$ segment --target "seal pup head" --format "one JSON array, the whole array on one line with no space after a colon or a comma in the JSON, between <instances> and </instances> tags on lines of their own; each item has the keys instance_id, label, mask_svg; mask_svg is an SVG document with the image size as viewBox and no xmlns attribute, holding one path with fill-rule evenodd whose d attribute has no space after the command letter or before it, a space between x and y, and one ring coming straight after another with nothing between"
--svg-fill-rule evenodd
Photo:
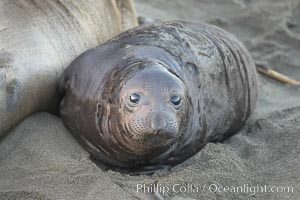
<instances>
[{"instance_id":1,"label":"seal pup head","mask_svg":"<svg viewBox=\"0 0 300 200\"><path fill-rule=\"evenodd\" d=\"M180 131L180 127L184 120L186 109L186 97L187 95L185 86L181 79L160 64L154 63L149 63L147 64L143 64L143 69L139 69L126 80L118 93L117 104L119 106L117 114L117 123L119 132L122 133L122 137L117 137L125 142L130 144L130 147L137 155L142 156L148 154L153 156L161 153L166 150L179 139L182 133Z\"/></svg>"}]
</instances>

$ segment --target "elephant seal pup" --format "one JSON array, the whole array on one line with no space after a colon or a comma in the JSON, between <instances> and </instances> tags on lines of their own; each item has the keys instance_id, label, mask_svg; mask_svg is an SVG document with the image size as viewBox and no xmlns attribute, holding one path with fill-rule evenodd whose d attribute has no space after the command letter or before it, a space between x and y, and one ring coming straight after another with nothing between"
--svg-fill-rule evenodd
<instances>
[{"instance_id":1,"label":"elephant seal pup","mask_svg":"<svg viewBox=\"0 0 300 200\"><path fill-rule=\"evenodd\" d=\"M60 90L65 94L61 104L61 115L66 126L91 155L94 160L119 168L125 168L133 170L154 170L164 166L171 167L194 155L209 142L215 142L220 141L236 133L243 125L254 109L257 98L257 74L252 60L248 52L236 38L222 30L214 26L202 23L173 21L152 24L131 29L95 48L87 51L74 60L61 77Z\"/></svg>"}]
</instances>

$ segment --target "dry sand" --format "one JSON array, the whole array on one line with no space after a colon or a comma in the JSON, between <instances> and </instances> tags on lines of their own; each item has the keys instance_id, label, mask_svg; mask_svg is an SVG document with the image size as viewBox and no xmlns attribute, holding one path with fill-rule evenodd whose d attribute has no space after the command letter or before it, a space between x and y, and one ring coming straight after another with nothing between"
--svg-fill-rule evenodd
<instances>
[{"instance_id":1,"label":"dry sand","mask_svg":"<svg viewBox=\"0 0 300 200\"><path fill-rule=\"evenodd\" d=\"M169 172L163 171L150 176L131 176L111 171L103 171L90 161L87 154L77 143L64 127L60 118L47 113L40 113L28 118L18 126L0 142L0 199L164 199L211 199L215 200L234 199L270 199L279 200L286 199L299 200L300 193L300 88L285 85L260 75L261 83L259 100L255 112L246 125L238 134L221 143L208 145L194 157L175 167ZM156 19L179 19L210 22L224 28L241 39L251 52L256 62L262 63L294 78L300 80L300 2L296 0L281 1L277 0L230 0L226 1L216 0L174 0L170 1L162 0L136 0L138 14ZM138 183L149 185L155 183L160 186L169 187L171 191L164 193L146 194L136 191ZM212 184L233 187L248 185L248 193L220 192L214 193L209 191L209 186L214 189ZM280 190L286 186L292 187L289 193L263 192L254 193L252 186L258 185L270 187L275 185ZM199 188L199 192L173 192L171 187L177 184L187 187L190 183ZM202 190L203 184L207 187Z\"/></svg>"}]
</instances>

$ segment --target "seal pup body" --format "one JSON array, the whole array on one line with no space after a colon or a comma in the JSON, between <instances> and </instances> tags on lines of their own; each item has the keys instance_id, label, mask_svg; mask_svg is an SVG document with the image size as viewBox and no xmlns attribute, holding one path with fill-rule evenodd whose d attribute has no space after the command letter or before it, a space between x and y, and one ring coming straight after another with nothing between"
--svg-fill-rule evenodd
<instances>
[{"instance_id":1,"label":"seal pup body","mask_svg":"<svg viewBox=\"0 0 300 200\"><path fill-rule=\"evenodd\" d=\"M95 160L117 167L134 169L141 168L148 168L155 169L162 165L171 166L178 164L195 154L209 142L215 142L220 141L232 135L241 128L254 109L257 98L257 74L251 57L243 45L233 36L214 26L202 23L174 21L151 24L135 28L125 32L105 43L84 53L74 60L61 77L60 88L64 95L61 105L61 115L66 126L86 148Z\"/></svg>"}]
</instances>

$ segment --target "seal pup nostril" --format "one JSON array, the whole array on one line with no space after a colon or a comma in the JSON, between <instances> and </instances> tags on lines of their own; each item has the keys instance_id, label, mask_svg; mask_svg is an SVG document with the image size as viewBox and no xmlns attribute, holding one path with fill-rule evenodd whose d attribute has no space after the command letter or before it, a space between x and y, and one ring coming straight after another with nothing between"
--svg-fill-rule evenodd
<instances>
[{"instance_id":1,"label":"seal pup nostril","mask_svg":"<svg viewBox=\"0 0 300 200\"><path fill-rule=\"evenodd\" d=\"M151 124L151 128L156 132L161 132L166 126L166 122L164 118L159 114L155 114L153 117Z\"/></svg>"}]
</instances>

